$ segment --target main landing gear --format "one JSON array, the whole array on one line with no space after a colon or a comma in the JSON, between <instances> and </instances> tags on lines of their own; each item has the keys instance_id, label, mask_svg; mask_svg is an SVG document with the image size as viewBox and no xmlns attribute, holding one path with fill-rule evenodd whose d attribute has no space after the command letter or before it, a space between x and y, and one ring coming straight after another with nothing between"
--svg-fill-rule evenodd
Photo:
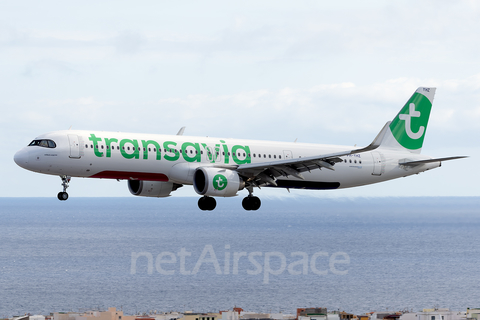
<instances>
[{"instance_id":1,"label":"main landing gear","mask_svg":"<svg viewBox=\"0 0 480 320\"><path fill-rule=\"evenodd\" d=\"M216 200L212 197L206 196L202 196L198 201L198 206L201 210L206 211L211 211L215 209L216 205Z\"/></svg>"},{"instance_id":2,"label":"main landing gear","mask_svg":"<svg viewBox=\"0 0 480 320\"><path fill-rule=\"evenodd\" d=\"M254 196L253 195L253 188L248 188L249 194L248 196L244 198L242 202L242 206L245 210L250 211L255 211L259 209L261 205L261 201L258 197ZM200 210L206 211L210 211L214 210L216 206L216 202L215 198L208 196L204 196L198 199L198 206Z\"/></svg>"},{"instance_id":3,"label":"main landing gear","mask_svg":"<svg viewBox=\"0 0 480 320\"><path fill-rule=\"evenodd\" d=\"M68 194L65 190L69 187L69 183L71 179L71 177L67 176L63 175L65 176L61 176L63 189L63 192L59 192L57 196L57 197L60 201L64 201L68 199Z\"/></svg>"},{"instance_id":4,"label":"main landing gear","mask_svg":"<svg viewBox=\"0 0 480 320\"><path fill-rule=\"evenodd\" d=\"M250 211L250 210L254 211L259 209L261 205L261 202L259 198L250 194L250 195L244 198L242 202L242 205L245 210Z\"/></svg>"},{"instance_id":5,"label":"main landing gear","mask_svg":"<svg viewBox=\"0 0 480 320\"><path fill-rule=\"evenodd\" d=\"M253 196L253 188L252 186L248 186L246 189L248 190L249 194L248 196L244 198L242 202L242 206L245 210L250 211L255 211L259 209L261 205L261 202L259 198L255 196Z\"/></svg>"},{"instance_id":6,"label":"main landing gear","mask_svg":"<svg viewBox=\"0 0 480 320\"><path fill-rule=\"evenodd\" d=\"M244 209L250 211L254 211L259 209L261 205L261 202L259 198L250 194L250 195L244 198L242 202L242 205ZM200 210L206 211L210 211L214 210L216 206L216 202L215 198L207 196L204 196L198 199L198 206Z\"/></svg>"}]
</instances>

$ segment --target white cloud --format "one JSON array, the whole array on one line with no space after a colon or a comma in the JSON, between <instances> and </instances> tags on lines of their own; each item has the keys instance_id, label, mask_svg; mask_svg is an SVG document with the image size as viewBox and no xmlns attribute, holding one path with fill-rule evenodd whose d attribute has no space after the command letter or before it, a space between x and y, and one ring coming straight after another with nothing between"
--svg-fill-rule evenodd
<instances>
[{"instance_id":1,"label":"white cloud","mask_svg":"<svg viewBox=\"0 0 480 320\"><path fill-rule=\"evenodd\" d=\"M146 41L140 33L131 31L122 31L115 40L115 44L116 48L119 53L131 54L136 53L140 50L142 46Z\"/></svg>"},{"instance_id":2,"label":"white cloud","mask_svg":"<svg viewBox=\"0 0 480 320\"><path fill-rule=\"evenodd\" d=\"M472 41L480 22L478 6L468 1L444 2L427 2L402 1L363 9L346 5L342 8L335 7L324 9L320 6L305 10L296 9L289 12L270 11L270 16L267 20L261 15L252 15L245 6L238 12L227 12L225 22L213 30L192 24L190 28L150 28L142 27L141 19L130 24L133 28L123 28L115 34L109 28L80 32L81 26L72 26L66 30L47 28L21 28L4 24L0 29L0 43L5 48L20 46L31 47L70 47L71 56L76 57L75 51L80 47L95 51L106 46L115 48L120 53L135 53L144 47L144 55L151 56L181 54L213 58L230 56L257 61L284 59L316 59L320 57L345 56L354 52L364 58L381 55L392 61L405 61L446 62L455 57L475 61L479 46L478 41ZM130 8L119 6L119 20ZM159 21L170 12L157 12ZM101 25L101 15L93 23Z\"/></svg>"}]
</instances>

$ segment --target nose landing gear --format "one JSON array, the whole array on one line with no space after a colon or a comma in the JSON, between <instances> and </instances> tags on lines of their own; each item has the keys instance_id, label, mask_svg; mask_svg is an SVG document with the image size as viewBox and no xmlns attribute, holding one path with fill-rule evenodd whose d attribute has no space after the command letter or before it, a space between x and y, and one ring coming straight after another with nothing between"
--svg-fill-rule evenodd
<instances>
[{"instance_id":1,"label":"nose landing gear","mask_svg":"<svg viewBox=\"0 0 480 320\"><path fill-rule=\"evenodd\" d=\"M68 194L66 191L69 186L69 183L72 177L63 175L62 177L61 175L63 190L63 192L59 192L57 196L57 198L61 201L66 201L68 198Z\"/></svg>"}]
</instances>

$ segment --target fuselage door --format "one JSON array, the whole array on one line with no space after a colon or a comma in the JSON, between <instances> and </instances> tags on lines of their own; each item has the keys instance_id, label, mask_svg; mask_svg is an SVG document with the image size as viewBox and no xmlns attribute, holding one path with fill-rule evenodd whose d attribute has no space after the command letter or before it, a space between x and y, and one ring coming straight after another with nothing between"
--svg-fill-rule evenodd
<instances>
[{"instance_id":1,"label":"fuselage door","mask_svg":"<svg viewBox=\"0 0 480 320\"><path fill-rule=\"evenodd\" d=\"M283 151L284 157L284 159L291 159L293 158L292 151L286 150Z\"/></svg>"},{"instance_id":2,"label":"fuselage door","mask_svg":"<svg viewBox=\"0 0 480 320\"><path fill-rule=\"evenodd\" d=\"M373 170L372 175L376 175L379 176L383 174L385 170L385 163L383 155L380 152L374 151L370 154L372 154L373 160Z\"/></svg>"},{"instance_id":3,"label":"fuselage door","mask_svg":"<svg viewBox=\"0 0 480 320\"><path fill-rule=\"evenodd\" d=\"M220 162L221 160L221 153L219 147L206 146L205 151L205 158L207 162L211 163Z\"/></svg>"},{"instance_id":4,"label":"fuselage door","mask_svg":"<svg viewBox=\"0 0 480 320\"><path fill-rule=\"evenodd\" d=\"M80 144L79 137L76 135L72 134L68 134L69 143L70 147L70 158L74 158L78 159L81 158L80 149Z\"/></svg>"}]
</instances>

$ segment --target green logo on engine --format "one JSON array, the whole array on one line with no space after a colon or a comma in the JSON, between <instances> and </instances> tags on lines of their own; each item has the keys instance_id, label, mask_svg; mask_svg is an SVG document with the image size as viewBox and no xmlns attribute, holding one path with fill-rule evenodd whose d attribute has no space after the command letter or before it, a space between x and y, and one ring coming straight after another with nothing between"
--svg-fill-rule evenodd
<instances>
[{"instance_id":1,"label":"green logo on engine","mask_svg":"<svg viewBox=\"0 0 480 320\"><path fill-rule=\"evenodd\" d=\"M221 174L217 174L213 179L213 183L214 189L221 191L222 190L226 188L228 182L226 177L225 176Z\"/></svg>"}]
</instances>

